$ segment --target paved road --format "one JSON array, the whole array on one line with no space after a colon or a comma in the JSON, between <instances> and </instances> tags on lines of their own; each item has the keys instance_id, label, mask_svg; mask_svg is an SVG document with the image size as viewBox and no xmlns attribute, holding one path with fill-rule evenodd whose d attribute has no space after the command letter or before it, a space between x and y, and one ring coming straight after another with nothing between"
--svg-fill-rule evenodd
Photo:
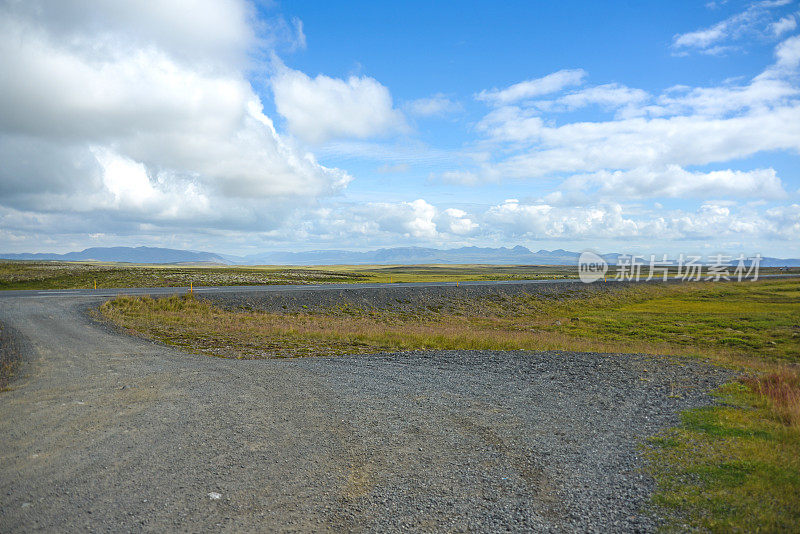
<instances>
[{"instance_id":1,"label":"paved road","mask_svg":"<svg viewBox=\"0 0 800 534\"><path fill-rule=\"evenodd\" d=\"M0 531L283 531L582 530L653 531L657 522L642 511L653 483L641 473L636 440L676 423L679 409L711 402L704 392L729 377L725 372L688 361L678 364L643 357L561 353L448 352L287 360L239 361L190 355L143 340L122 336L91 322L82 310L120 292L165 294L186 289L0 293L0 322L15 328L30 345L29 360L11 391L0 394ZM286 287L267 286L245 291L287 291ZM308 291L316 288L297 285L289 290ZM243 291L235 288L214 288L221 292Z\"/></svg>"}]
</instances>

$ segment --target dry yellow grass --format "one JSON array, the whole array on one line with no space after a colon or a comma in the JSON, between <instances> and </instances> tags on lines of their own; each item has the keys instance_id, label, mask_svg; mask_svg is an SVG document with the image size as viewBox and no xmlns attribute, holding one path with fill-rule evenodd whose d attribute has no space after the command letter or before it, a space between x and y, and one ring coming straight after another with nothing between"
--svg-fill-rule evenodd
<instances>
[{"instance_id":1,"label":"dry yellow grass","mask_svg":"<svg viewBox=\"0 0 800 534\"><path fill-rule=\"evenodd\" d=\"M756 378L747 378L742 381L768 403L773 413L777 415L778 419L786 425L800 431L800 373L793 369L783 368L764 374Z\"/></svg>"}]
</instances>

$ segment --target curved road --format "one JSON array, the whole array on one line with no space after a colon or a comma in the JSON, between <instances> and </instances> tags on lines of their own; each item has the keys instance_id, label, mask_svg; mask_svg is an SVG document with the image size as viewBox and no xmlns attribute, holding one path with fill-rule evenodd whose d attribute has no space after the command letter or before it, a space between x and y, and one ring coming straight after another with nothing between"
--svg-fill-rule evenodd
<instances>
[{"instance_id":1,"label":"curved road","mask_svg":"<svg viewBox=\"0 0 800 534\"><path fill-rule=\"evenodd\" d=\"M186 288L100 291L0 292L0 322L17 330L30 347L27 361L11 390L0 394L0 531L319 531L584 530L649 531L658 523L644 508L653 483L642 473L636 440L676 423L679 409L711 402L704 393L727 378L727 373L695 362L658 361L641 356L558 353L453 352L251 361L229 360L191 355L143 340L120 335L90 321L84 309L118 293L168 294ZM342 286L265 287L197 289L210 292L300 291L338 289Z\"/></svg>"}]
</instances>

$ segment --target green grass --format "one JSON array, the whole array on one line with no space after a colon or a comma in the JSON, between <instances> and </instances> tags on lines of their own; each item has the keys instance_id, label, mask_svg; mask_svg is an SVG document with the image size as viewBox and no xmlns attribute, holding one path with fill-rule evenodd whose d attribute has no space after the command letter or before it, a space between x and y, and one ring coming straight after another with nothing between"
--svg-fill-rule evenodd
<instances>
[{"instance_id":1,"label":"green grass","mask_svg":"<svg viewBox=\"0 0 800 534\"><path fill-rule=\"evenodd\" d=\"M751 356L795 362L800 361L800 283L796 280L765 280L757 283L701 284L690 284L668 288L637 289L625 294L626 302L615 302L612 306L596 305L581 314L581 321L568 323L567 333L609 340L634 340L651 342L655 344L666 343L686 348L696 348L698 353L725 349Z\"/></svg>"},{"instance_id":2,"label":"green grass","mask_svg":"<svg viewBox=\"0 0 800 534\"><path fill-rule=\"evenodd\" d=\"M193 297L144 298L120 297L102 305L96 314L134 333L203 354L224 357L249 358L378 352L405 349L554 349L691 355L736 368L759 378L729 384L718 393L723 405L685 412L680 426L647 441L649 467L659 486L653 502L670 513L667 530L701 529L722 532L778 532L795 530L800 521L800 351L800 279L775 279L756 282L644 285L629 287L600 286L555 297L524 295L451 300L418 306L404 302L391 309L362 308L346 302L326 309L301 308L283 313L220 309Z\"/></svg>"},{"instance_id":3,"label":"green grass","mask_svg":"<svg viewBox=\"0 0 800 534\"><path fill-rule=\"evenodd\" d=\"M767 400L742 383L737 382L725 386L717 393L724 405L683 412L681 425L649 440L646 449L650 471L658 483L658 490L653 499L654 503L669 511L667 531L686 531L688 526L715 532L793 532L800 523L800 429L777 417Z\"/></svg>"}]
</instances>

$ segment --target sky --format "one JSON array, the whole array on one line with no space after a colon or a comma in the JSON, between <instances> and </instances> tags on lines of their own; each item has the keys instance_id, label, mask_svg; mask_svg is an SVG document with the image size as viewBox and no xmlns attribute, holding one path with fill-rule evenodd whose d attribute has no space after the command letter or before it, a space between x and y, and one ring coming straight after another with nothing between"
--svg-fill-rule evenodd
<instances>
[{"instance_id":1,"label":"sky","mask_svg":"<svg viewBox=\"0 0 800 534\"><path fill-rule=\"evenodd\" d=\"M186 0L155 2L144 0L0 0L0 252L65 252L93 246L157 246L242 255L274 250L369 249L399 246L437 247L499 246L647 254L734 254L800 257L800 1L478 1L438 2Z\"/></svg>"}]
</instances>

